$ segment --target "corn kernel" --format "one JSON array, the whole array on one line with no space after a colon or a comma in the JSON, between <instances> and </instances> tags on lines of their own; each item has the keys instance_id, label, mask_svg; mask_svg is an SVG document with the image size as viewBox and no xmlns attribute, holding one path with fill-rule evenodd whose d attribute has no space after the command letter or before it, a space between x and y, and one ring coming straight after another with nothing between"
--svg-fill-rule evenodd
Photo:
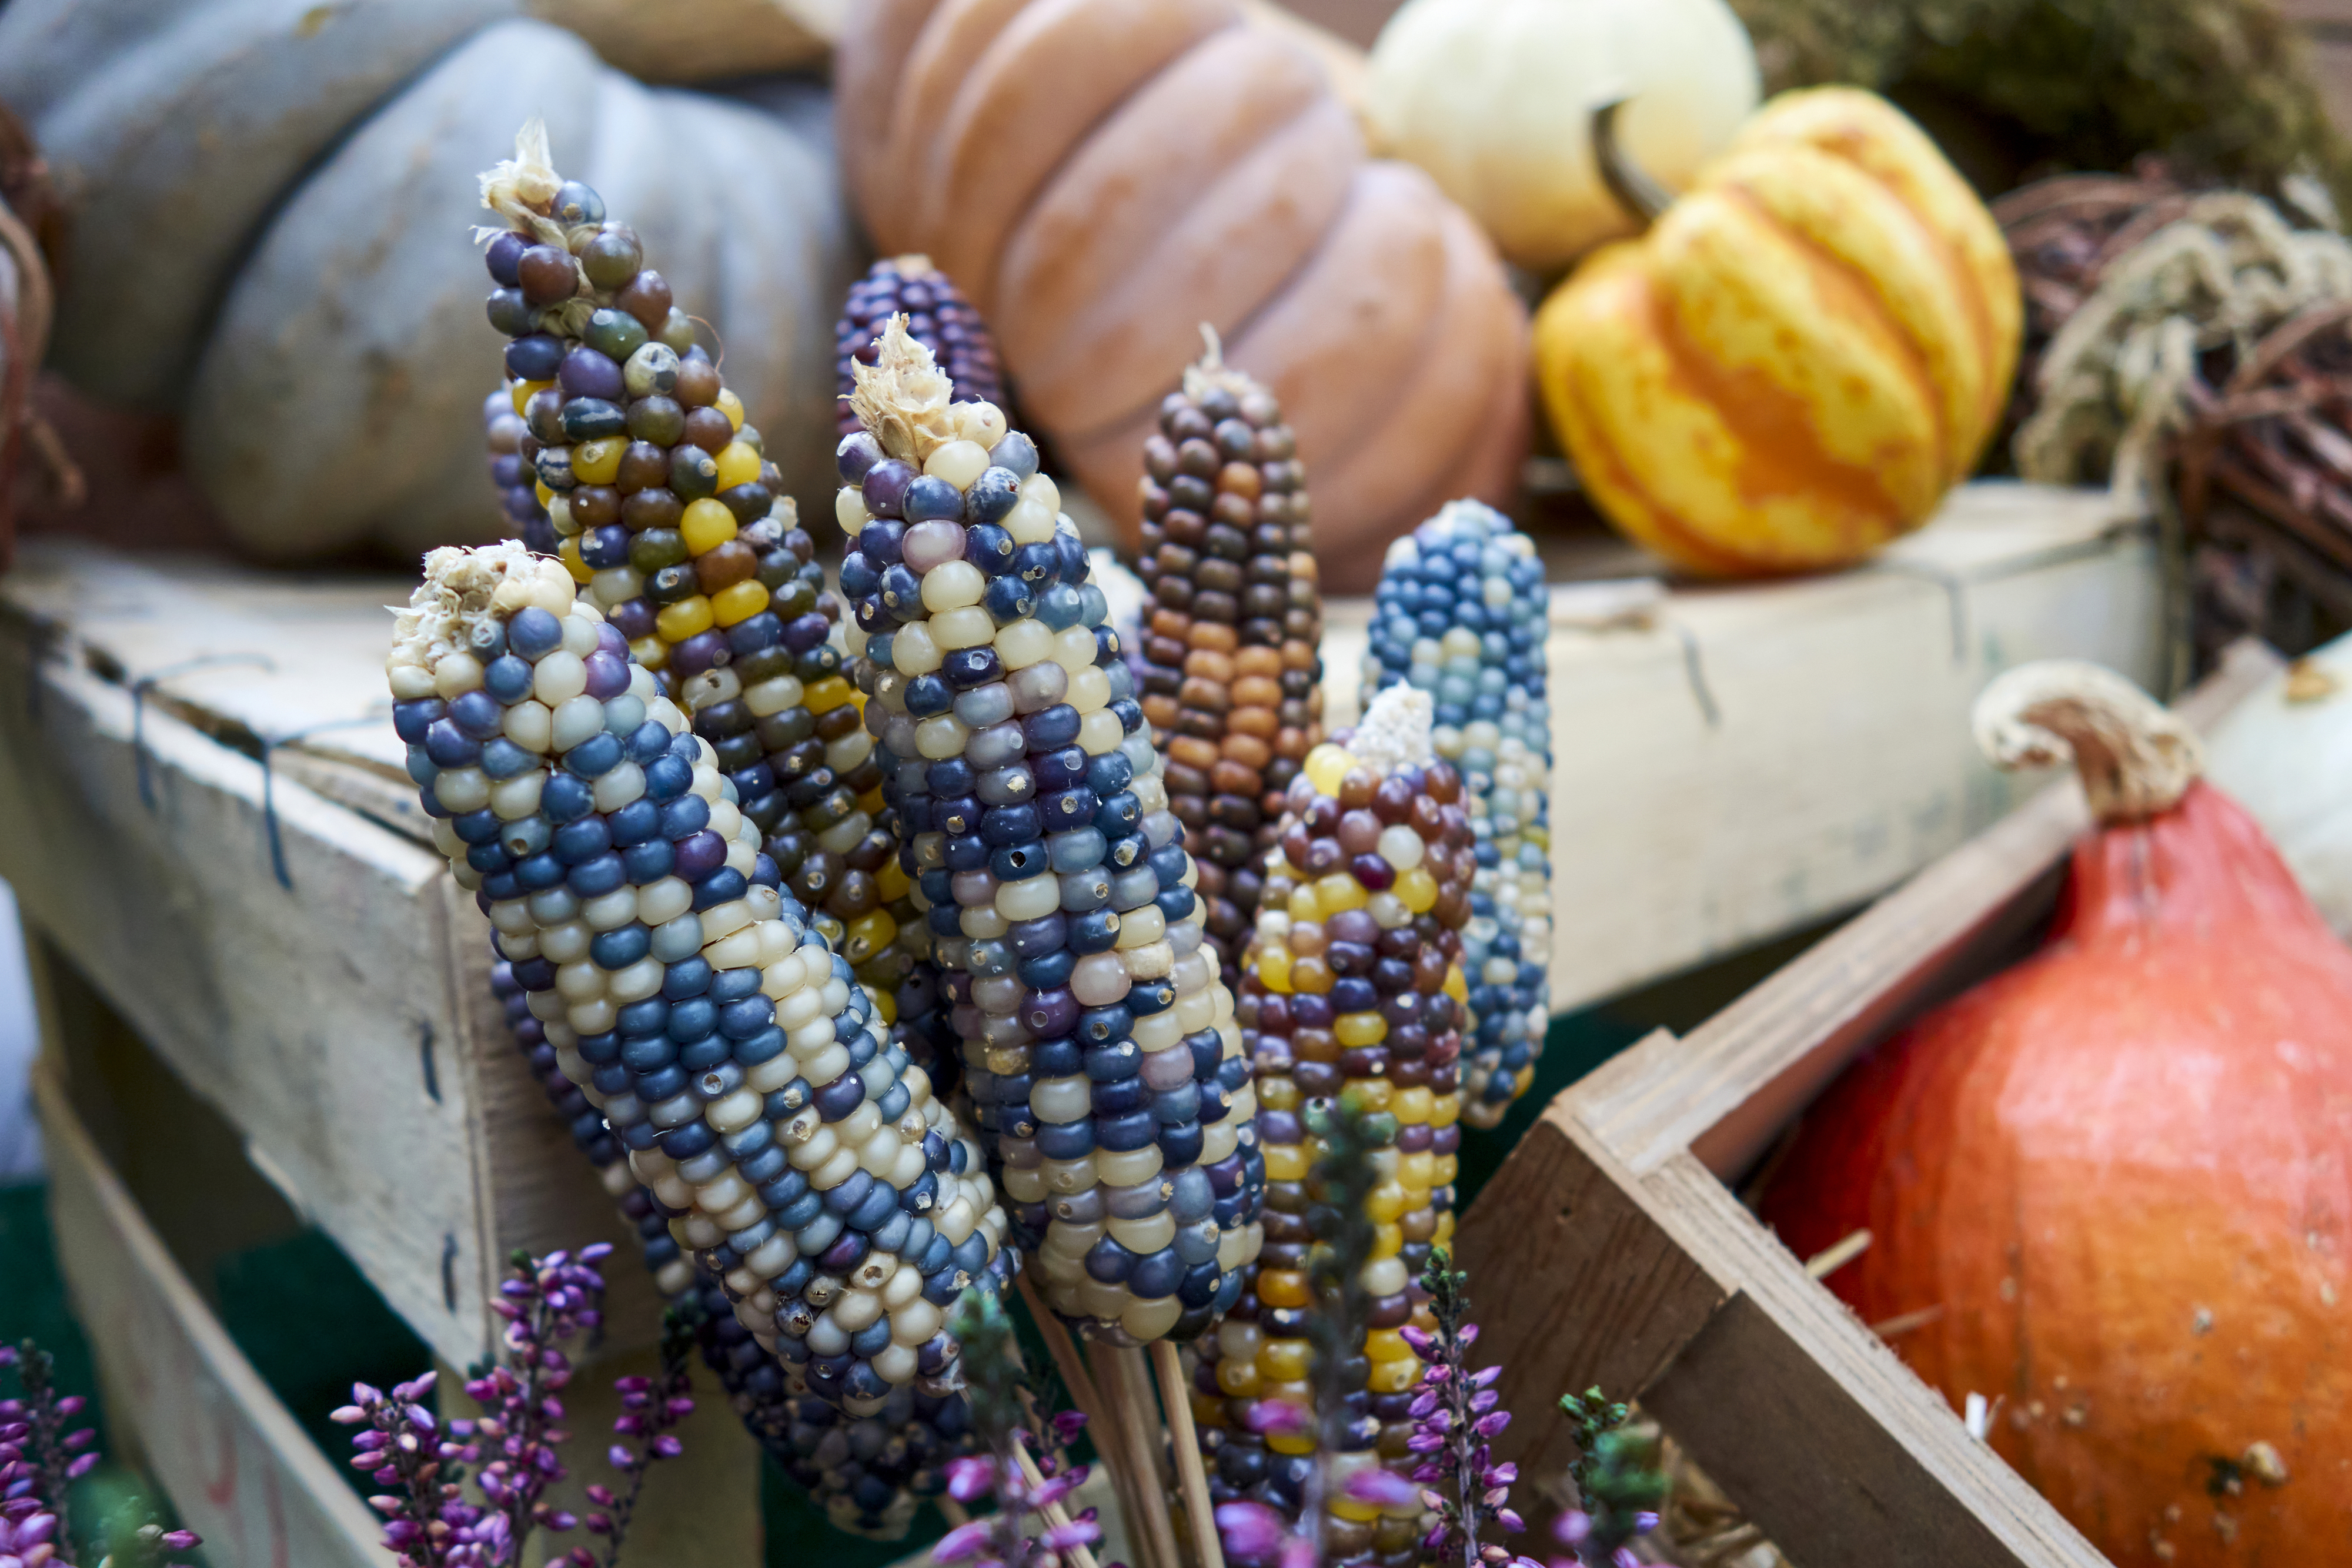
<instances>
[{"instance_id":1,"label":"corn kernel","mask_svg":"<svg viewBox=\"0 0 2352 1568\"><path fill-rule=\"evenodd\" d=\"M1337 913L1361 908L1369 902L1370 894L1354 877L1343 873L1334 873L1316 881L1315 887L1318 900L1325 913Z\"/></svg>"},{"instance_id":2,"label":"corn kernel","mask_svg":"<svg viewBox=\"0 0 2352 1568\"><path fill-rule=\"evenodd\" d=\"M886 910L877 909L850 923L845 929L843 955L853 965L863 962L887 946L897 934L897 922Z\"/></svg>"},{"instance_id":3,"label":"corn kernel","mask_svg":"<svg viewBox=\"0 0 2352 1568\"><path fill-rule=\"evenodd\" d=\"M1287 902L1286 913L1294 922L1321 920L1323 910L1311 883L1302 883L1291 892Z\"/></svg>"},{"instance_id":4,"label":"corn kernel","mask_svg":"<svg viewBox=\"0 0 2352 1568\"><path fill-rule=\"evenodd\" d=\"M1450 964L1443 987L1444 992L1459 1005L1467 1008L1467 990L1465 979L1459 966Z\"/></svg>"},{"instance_id":5,"label":"corn kernel","mask_svg":"<svg viewBox=\"0 0 2352 1568\"><path fill-rule=\"evenodd\" d=\"M664 607L656 616L657 635L666 643L675 644L710 628L715 621L709 599L698 594Z\"/></svg>"},{"instance_id":6,"label":"corn kernel","mask_svg":"<svg viewBox=\"0 0 2352 1568\"><path fill-rule=\"evenodd\" d=\"M717 486L722 492L739 486L756 482L759 478L761 465L761 455L745 443L734 440L716 455Z\"/></svg>"},{"instance_id":7,"label":"corn kernel","mask_svg":"<svg viewBox=\"0 0 2352 1568\"><path fill-rule=\"evenodd\" d=\"M1365 1203L1366 1217L1377 1223L1391 1222L1408 1209L1407 1193L1400 1183L1382 1183L1367 1193ZM1271 1168L1269 1164L1269 1176L1271 1180Z\"/></svg>"},{"instance_id":8,"label":"corn kernel","mask_svg":"<svg viewBox=\"0 0 2352 1568\"><path fill-rule=\"evenodd\" d=\"M1255 955L1257 977L1269 991L1280 994L1290 994L1293 989L1291 976L1291 956L1286 946L1279 943L1270 943L1257 950Z\"/></svg>"},{"instance_id":9,"label":"corn kernel","mask_svg":"<svg viewBox=\"0 0 2352 1568\"><path fill-rule=\"evenodd\" d=\"M770 591L755 579L748 579L730 585L709 598L713 615L719 626L733 626L766 610L770 601Z\"/></svg>"},{"instance_id":10,"label":"corn kernel","mask_svg":"<svg viewBox=\"0 0 2352 1568\"><path fill-rule=\"evenodd\" d=\"M1368 1252L1368 1258L1372 1260L1396 1257L1400 1254L1402 1244L1402 1226L1396 1224L1375 1225L1373 1241Z\"/></svg>"},{"instance_id":11,"label":"corn kernel","mask_svg":"<svg viewBox=\"0 0 2352 1568\"><path fill-rule=\"evenodd\" d=\"M1356 763L1354 757L1339 746L1327 742L1315 747L1305 759L1303 769L1314 788L1323 796L1337 797L1342 778Z\"/></svg>"},{"instance_id":12,"label":"corn kernel","mask_svg":"<svg viewBox=\"0 0 2352 1568\"><path fill-rule=\"evenodd\" d=\"M1433 1163L1433 1178L1434 1186L1445 1186L1454 1182L1458 1173L1458 1157L1453 1155L1434 1156Z\"/></svg>"},{"instance_id":13,"label":"corn kernel","mask_svg":"<svg viewBox=\"0 0 2352 1568\"><path fill-rule=\"evenodd\" d=\"M577 583L587 584L595 574L584 562L581 556L577 537L562 540L558 550L558 558Z\"/></svg>"},{"instance_id":14,"label":"corn kernel","mask_svg":"<svg viewBox=\"0 0 2352 1568\"><path fill-rule=\"evenodd\" d=\"M625 438L614 436L584 442L572 448L572 466L575 480L583 485L606 486L615 481L623 453L628 444Z\"/></svg>"},{"instance_id":15,"label":"corn kernel","mask_svg":"<svg viewBox=\"0 0 2352 1568\"><path fill-rule=\"evenodd\" d=\"M1260 1383L1259 1372L1254 1361L1227 1357L1216 1363L1216 1377L1221 1391L1230 1397L1252 1397L1257 1394Z\"/></svg>"},{"instance_id":16,"label":"corn kernel","mask_svg":"<svg viewBox=\"0 0 2352 1568\"><path fill-rule=\"evenodd\" d=\"M1387 1020L1376 1012L1360 1012L1339 1015L1334 1022L1334 1031L1340 1044L1347 1047L1369 1047L1383 1040L1388 1031Z\"/></svg>"},{"instance_id":17,"label":"corn kernel","mask_svg":"<svg viewBox=\"0 0 2352 1568\"><path fill-rule=\"evenodd\" d=\"M544 508L551 507L554 499L555 494L544 482L534 480L534 494L541 507Z\"/></svg>"},{"instance_id":18,"label":"corn kernel","mask_svg":"<svg viewBox=\"0 0 2352 1568\"><path fill-rule=\"evenodd\" d=\"M650 671L656 671L666 666L668 661L668 644L656 634L639 639L630 644L631 652L636 663Z\"/></svg>"},{"instance_id":19,"label":"corn kernel","mask_svg":"<svg viewBox=\"0 0 2352 1568\"><path fill-rule=\"evenodd\" d=\"M1277 1453L1287 1455L1309 1455L1315 1453L1317 1445L1313 1437L1303 1434L1272 1434L1265 1440L1268 1448Z\"/></svg>"},{"instance_id":20,"label":"corn kernel","mask_svg":"<svg viewBox=\"0 0 2352 1568\"><path fill-rule=\"evenodd\" d=\"M855 693L847 680L838 675L833 675L811 684L804 692L803 704L812 715L820 715L849 702Z\"/></svg>"},{"instance_id":21,"label":"corn kernel","mask_svg":"<svg viewBox=\"0 0 2352 1568\"><path fill-rule=\"evenodd\" d=\"M908 895L911 883L908 874L900 865L896 857L885 861L883 867L875 874L878 896L886 903L893 903Z\"/></svg>"},{"instance_id":22,"label":"corn kernel","mask_svg":"<svg viewBox=\"0 0 2352 1568\"><path fill-rule=\"evenodd\" d=\"M1279 1181L1295 1181L1306 1179L1311 1163L1304 1145L1265 1144L1263 1149L1265 1163L1266 1179Z\"/></svg>"},{"instance_id":23,"label":"corn kernel","mask_svg":"<svg viewBox=\"0 0 2352 1568\"><path fill-rule=\"evenodd\" d=\"M1331 1497L1328 1501L1328 1511L1336 1518L1354 1522L1370 1522L1381 1518L1381 1509L1376 1505L1356 1501L1343 1493Z\"/></svg>"},{"instance_id":24,"label":"corn kernel","mask_svg":"<svg viewBox=\"0 0 2352 1568\"><path fill-rule=\"evenodd\" d=\"M1392 890L1408 910L1415 914L1426 913L1437 901L1438 888L1435 880L1425 868L1416 867L1399 875Z\"/></svg>"},{"instance_id":25,"label":"corn kernel","mask_svg":"<svg viewBox=\"0 0 2352 1568\"><path fill-rule=\"evenodd\" d=\"M1400 1362L1375 1362L1370 1368L1368 1388L1374 1394L1391 1394L1404 1392L1413 1387L1419 1380L1419 1365L1412 1361Z\"/></svg>"},{"instance_id":26,"label":"corn kernel","mask_svg":"<svg viewBox=\"0 0 2352 1568\"><path fill-rule=\"evenodd\" d=\"M1255 1356L1255 1365L1262 1379L1294 1382L1305 1379L1308 1374L1312 1350L1306 1341L1297 1339L1268 1339L1260 1345Z\"/></svg>"},{"instance_id":27,"label":"corn kernel","mask_svg":"<svg viewBox=\"0 0 2352 1568\"><path fill-rule=\"evenodd\" d=\"M698 556L736 537L738 528L732 513L723 503L706 497L690 503L685 507L679 525L679 530L689 555Z\"/></svg>"},{"instance_id":28,"label":"corn kernel","mask_svg":"<svg viewBox=\"0 0 2352 1568\"><path fill-rule=\"evenodd\" d=\"M1395 1089L1388 1108L1402 1124L1410 1125L1428 1122L1433 1096L1425 1085Z\"/></svg>"},{"instance_id":29,"label":"corn kernel","mask_svg":"<svg viewBox=\"0 0 2352 1568\"><path fill-rule=\"evenodd\" d=\"M1262 1270L1258 1277L1259 1301L1268 1306L1305 1308L1311 1303L1305 1273L1296 1270Z\"/></svg>"},{"instance_id":30,"label":"corn kernel","mask_svg":"<svg viewBox=\"0 0 2352 1568\"><path fill-rule=\"evenodd\" d=\"M515 413L519 415L524 414L526 405L532 395L553 385L552 381L517 381L509 384L510 400Z\"/></svg>"},{"instance_id":31,"label":"corn kernel","mask_svg":"<svg viewBox=\"0 0 2352 1568\"><path fill-rule=\"evenodd\" d=\"M731 389L722 388L714 400L713 405L728 417L733 429L740 431L744 422L744 413L740 398Z\"/></svg>"},{"instance_id":32,"label":"corn kernel","mask_svg":"<svg viewBox=\"0 0 2352 1568\"><path fill-rule=\"evenodd\" d=\"M1372 1362L1402 1361L1412 1362L1418 1359L1400 1331L1392 1329L1373 1329L1367 1332L1364 1353Z\"/></svg>"}]
</instances>

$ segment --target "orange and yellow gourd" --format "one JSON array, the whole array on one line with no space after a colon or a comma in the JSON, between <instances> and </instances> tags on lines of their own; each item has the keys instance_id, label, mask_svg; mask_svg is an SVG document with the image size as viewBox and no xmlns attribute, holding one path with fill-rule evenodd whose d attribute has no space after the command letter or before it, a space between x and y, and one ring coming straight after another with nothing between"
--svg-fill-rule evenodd
<instances>
[{"instance_id":1,"label":"orange and yellow gourd","mask_svg":"<svg viewBox=\"0 0 2352 1568\"><path fill-rule=\"evenodd\" d=\"M1999 417L2015 365L2021 319L2016 275L1992 217L1919 127L1884 99L1854 89L1827 88L1787 93L1768 103L1643 237L1597 250L1544 305L1534 326L1538 379L1549 415L1589 493L1621 530L1685 569L1715 576L1748 576L1844 566L1924 522L1947 490L1969 472Z\"/></svg>"}]
</instances>

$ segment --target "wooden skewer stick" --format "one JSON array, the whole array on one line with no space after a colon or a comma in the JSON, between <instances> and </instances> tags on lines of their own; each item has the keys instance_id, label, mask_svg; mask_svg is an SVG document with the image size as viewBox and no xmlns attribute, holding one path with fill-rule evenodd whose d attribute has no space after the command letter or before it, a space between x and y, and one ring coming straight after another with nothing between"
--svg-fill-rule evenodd
<instances>
[{"instance_id":1,"label":"wooden skewer stick","mask_svg":"<svg viewBox=\"0 0 2352 1568\"><path fill-rule=\"evenodd\" d=\"M1096 1343L1093 1350L1097 1379L1115 1407L1115 1417L1123 1425L1123 1440L1130 1457L1143 1526L1140 1535L1153 1550L1148 1554L1166 1568L1182 1568L1166 1500L1170 1485L1150 1418L1153 1397L1141 1351Z\"/></svg>"},{"instance_id":2,"label":"wooden skewer stick","mask_svg":"<svg viewBox=\"0 0 2352 1568\"><path fill-rule=\"evenodd\" d=\"M1043 1489L1045 1481L1034 1458L1024 1446L1016 1442L1014 1448L1016 1461L1025 1482L1034 1491ZM1049 1524L1056 1528L1065 1528L1074 1522L1065 1505L1057 1501L1045 1505L1042 1510ZM1082 1544L1070 1547L1063 1554L1078 1568L1097 1568L1097 1561L1089 1549Z\"/></svg>"},{"instance_id":3,"label":"wooden skewer stick","mask_svg":"<svg viewBox=\"0 0 2352 1568\"><path fill-rule=\"evenodd\" d=\"M1149 1559L1150 1542L1143 1528L1145 1502L1135 1482L1139 1473L1138 1458L1126 1452L1124 1428L1110 1416L1103 1396L1067 1330L1042 1299L1031 1276L1026 1271L1016 1275L1016 1284L1075 1403L1087 1419L1087 1430L1108 1475L1122 1518L1127 1521L1130 1549L1142 1560L1138 1568L1161 1568Z\"/></svg>"},{"instance_id":4,"label":"wooden skewer stick","mask_svg":"<svg viewBox=\"0 0 2352 1568\"><path fill-rule=\"evenodd\" d=\"M1162 1405L1171 1439L1178 1478L1191 1525L1200 1568L1225 1568L1205 1470L1190 1403L1190 1392L1184 1379L1180 1354L1174 1344L1163 1340L1151 1343L1149 1354L1158 1379Z\"/></svg>"}]
</instances>

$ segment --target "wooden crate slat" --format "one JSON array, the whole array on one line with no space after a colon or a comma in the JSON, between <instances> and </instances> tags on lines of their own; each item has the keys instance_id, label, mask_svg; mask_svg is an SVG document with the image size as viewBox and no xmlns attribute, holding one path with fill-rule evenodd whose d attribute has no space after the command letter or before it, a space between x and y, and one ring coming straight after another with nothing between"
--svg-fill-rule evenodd
<instances>
[{"instance_id":1,"label":"wooden crate slat","mask_svg":"<svg viewBox=\"0 0 2352 1568\"><path fill-rule=\"evenodd\" d=\"M146 1462L188 1527L202 1535L209 1560L243 1568L369 1568L383 1561L373 1515L227 1337L83 1129L47 1062L33 1076L48 1165L53 1229L78 1318L89 1337L115 1418L137 1429Z\"/></svg>"}]
</instances>

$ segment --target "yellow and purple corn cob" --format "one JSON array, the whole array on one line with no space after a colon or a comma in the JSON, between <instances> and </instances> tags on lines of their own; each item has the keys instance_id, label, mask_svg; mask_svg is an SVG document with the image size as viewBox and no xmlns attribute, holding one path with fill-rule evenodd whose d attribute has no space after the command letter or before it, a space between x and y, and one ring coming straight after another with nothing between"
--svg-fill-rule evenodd
<instances>
[{"instance_id":1,"label":"yellow and purple corn cob","mask_svg":"<svg viewBox=\"0 0 2352 1568\"><path fill-rule=\"evenodd\" d=\"M1551 912L1548 810L1551 758L1544 660L1548 601L1534 544L1500 513L1476 501L1455 501L1390 548L1378 591L1361 684L1366 694L1402 682L1433 696L1435 749L1458 770L1478 861L1463 940L1470 1019L1465 1044L1463 1121L1473 1127L1494 1127L1531 1082L1549 1022L1548 974Z\"/></svg>"},{"instance_id":2,"label":"yellow and purple corn cob","mask_svg":"<svg viewBox=\"0 0 2352 1568\"><path fill-rule=\"evenodd\" d=\"M1431 1248L1451 1239L1461 1098L1457 1073L1464 987L1460 930L1468 915L1474 851L1456 775L1430 747L1427 697L1408 689L1376 697L1360 727L1311 751L1289 791L1247 957L1238 1015L1257 1069L1266 1182L1264 1245L1249 1288L1213 1334L1202 1339L1194 1372L1194 1415L1212 1448L1213 1496L1265 1501L1296 1517L1317 1452L1316 1426L1294 1434L1269 1427L1252 1409L1261 1400L1312 1410L1314 1369L1307 1319L1321 1308L1311 1289L1308 1251L1329 1241L1316 1227L1312 1174L1322 1151L1305 1113L1344 1095L1367 1110L1377 1182L1365 1200L1374 1240L1360 1276L1369 1327L1325 1489L1327 1561L1403 1566L1418 1561L1419 1507L1383 1511L1344 1496L1346 1474L1374 1463L1410 1472L1411 1401L1420 1365L1401 1330L1431 1326L1418 1282Z\"/></svg>"},{"instance_id":3,"label":"yellow and purple corn cob","mask_svg":"<svg viewBox=\"0 0 2352 1568\"><path fill-rule=\"evenodd\" d=\"M1206 930L1230 973L1236 971L1257 905L1263 858L1300 762L1321 739L1321 612L1304 471L1276 398L1246 375L1224 367L1213 348L1161 405L1159 429L1145 444L1139 576L1150 596L1144 610L1140 700L1166 760L1170 809L1183 824L1199 862Z\"/></svg>"},{"instance_id":4,"label":"yellow and purple corn cob","mask_svg":"<svg viewBox=\"0 0 2352 1568\"><path fill-rule=\"evenodd\" d=\"M840 575L874 683L866 717L893 761L887 793L966 1069L965 1082L1023 1246L1033 1249L1045 1299L1086 1332L1123 1343L1195 1334L1234 1299L1255 1246L1259 1171L1249 1070L1214 948L1203 946L1195 878L1100 591L1086 581L1089 562L1030 443L991 403L960 402L927 351L893 322L853 402L866 429L841 445L838 514L855 542Z\"/></svg>"},{"instance_id":5,"label":"yellow and purple corn cob","mask_svg":"<svg viewBox=\"0 0 2352 1568\"><path fill-rule=\"evenodd\" d=\"M906 898L888 835L875 828L880 774L833 640L840 604L824 588L812 542L740 408L625 226L608 222L597 193L548 167L543 146L530 141L485 180L486 200L509 225L489 242L490 320L514 336L507 350L510 400L530 426L518 434L493 418L492 444L512 435L518 462L530 460L562 561L644 666L662 674L714 753L789 888L893 1019L906 968L890 955L891 903Z\"/></svg>"},{"instance_id":6,"label":"yellow and purple corn cob","mask_svg":"<svg viewBox=\"0 0 2352 1568\"><path fill-rule=\"evenodd\" d=\"M949 277L925 256L914 254L879 259L850 287L836 331L836 379L839 396L838 434L851 436L862 428L848 401L856 390L854 366L876 364L879 340L890 319L903 317L907 334L927 346L962 399L1007 407L997 346L982 319Z\"/></svg>"},{"instance_id":7,"label":"yellow and purple corn cob","mask_svg":"<svg viewBox=\"0 0 2352 1568\"><path fill-rule=\"evenodd\" d=\"M945 1306L973 1280L1005 1270L997 1247L1004 1226L974 1145L901 1051L881 1046L870 1000L790 896L702 742L559 566L510 545L428 556L425 582L401 618L388 670L413 776L461 885L475 889L560 1067L629 1151L631 1169L678 1218L671 1233L722 1281L743 1324L823 1396L863 1415L907 1383L950 1392L955 1349L941 1329Z\"/></svg>"}]
</instances>

